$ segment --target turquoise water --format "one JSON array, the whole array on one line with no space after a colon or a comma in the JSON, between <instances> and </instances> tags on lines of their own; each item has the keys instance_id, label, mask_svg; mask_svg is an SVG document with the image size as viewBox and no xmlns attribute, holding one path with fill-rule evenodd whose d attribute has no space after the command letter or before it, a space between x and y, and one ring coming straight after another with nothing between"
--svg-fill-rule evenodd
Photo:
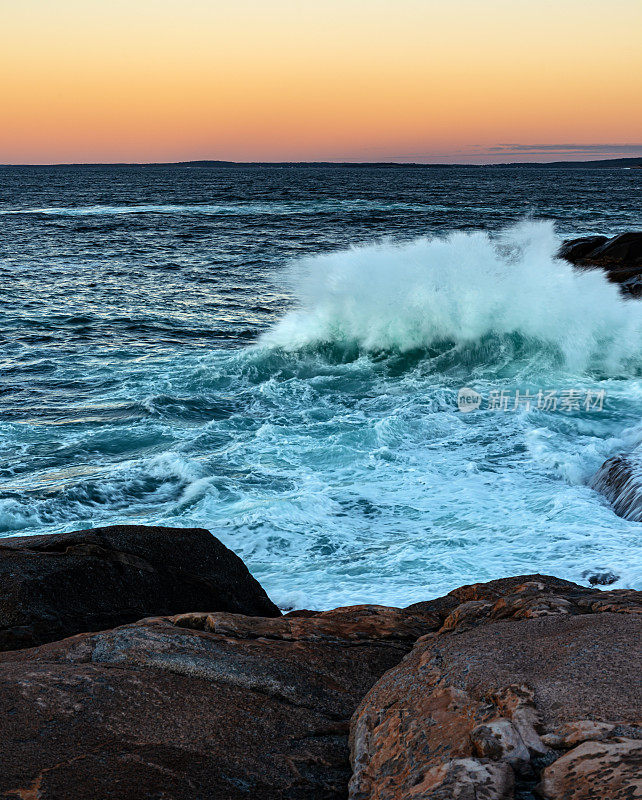
<instances>
[{"instance_id":1,"label":"turquoise water","mask_svg":"<svg viewBox=\"0 0 642 800\"><path fill-rule=\"evenodd\" d=\"M5 170L0 205L0 273L3 282L0 393L0 536L59 531L124 522L207 527L240 555L281 606L331 607L358 601L402 605L437 595L465 582L537 570L584 582L593 571L612 570L621 586L642 586L641 524L620 520L586 482L607 456L637 446L642 438L642 304L623 301L598 272L577 273L554 257L561 236L632 229L641 218L640 177L628 172L451 169L254 168L201 170L153 168ZM554 392L557 410L512 405L516 393ZM464 385L482 394L481 409L462 414L456 401ZM492 391L511 397L510 411L488 408ZM584 406L587 391L603 399L602 409Z\"/></svg>"}]
</instances>

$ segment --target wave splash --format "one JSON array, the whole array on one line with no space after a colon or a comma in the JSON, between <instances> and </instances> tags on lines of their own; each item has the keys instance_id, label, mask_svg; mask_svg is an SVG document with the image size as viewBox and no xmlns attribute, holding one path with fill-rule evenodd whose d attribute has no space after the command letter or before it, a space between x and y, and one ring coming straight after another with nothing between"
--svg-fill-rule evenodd
<instances>
[{"instance_id":1,"label":"wave splash","mask_svg":"<svg viewBox=\"0 0 642 800\"><path fill-rule=\"evenodd\" d=\"M601 271L579 271L556 256L560 243L551 222L527 220L492 236L485 232L455 232L443 237L426 237L403 243L383 242L303 259L292 266L286 276L298 305L261 338L260 345L291 351L323 345L355 346L364 351L408 351L442 344L469 345L492 338L517 336L555 349L569 369L581 371L591 366L611 371L621 368L624 360L642 354L642 304L623 300L616 285L609 283Z\"/></svg>"}]
</instances>

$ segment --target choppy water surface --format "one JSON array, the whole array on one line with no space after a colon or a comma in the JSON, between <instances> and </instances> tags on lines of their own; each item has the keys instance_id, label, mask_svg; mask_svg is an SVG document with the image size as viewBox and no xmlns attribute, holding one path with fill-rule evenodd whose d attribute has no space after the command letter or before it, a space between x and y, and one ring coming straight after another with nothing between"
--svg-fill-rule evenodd
<instances>
[{"instance_id":1,"label":"choppy water surface","mask_svg":"<svg viewBox=\"0 0 642 800\"><path fill-rule=\"evenodd\" d=\"M536 570L582 581L588 571L611 570L621 578L616 585L642 586L641 524L619 519L586 480L607 456L640 443L642 396L642 303L625 302L598 272L577 273L554 257L560 237L638 229L642 218L641 171L605 170L186 166L182 167L0 168L0 535L63 531L123 521L207 527L240 554L277 603L321 608L356 602L404 604L437 595L465 582ZM457 408L458 389L471 386L484 397L480 410L462 415ZM512 403L516 391L536 398L539 391L556 393L557 410ZM488 398L504 390L510 412L489 408ZM604 397L603 411L584 406L587 394Z\"/></svg>"}]
</instances>

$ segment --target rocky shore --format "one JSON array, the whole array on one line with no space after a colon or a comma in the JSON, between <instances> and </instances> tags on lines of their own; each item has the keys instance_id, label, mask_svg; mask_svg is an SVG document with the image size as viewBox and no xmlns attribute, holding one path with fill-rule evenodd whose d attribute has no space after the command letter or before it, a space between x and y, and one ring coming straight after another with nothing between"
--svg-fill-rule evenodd
<instances>
[{"instance_id":1,"label":"rocky shore","mask_svg":"<svg viewBox=\"0 0 642 800\"><path fill-rule=\"evenodd\" d=\"M401 609L374 605L281 614L237 557L206 531L125 526L54 536L4 539L0 551L0 798L28 800L142 800L330 799L375 800L625 800L642 797L641 593L630 590L601 591L543 575L521 576L458 588L446 596Z\"/></svg>"}]
</instances>

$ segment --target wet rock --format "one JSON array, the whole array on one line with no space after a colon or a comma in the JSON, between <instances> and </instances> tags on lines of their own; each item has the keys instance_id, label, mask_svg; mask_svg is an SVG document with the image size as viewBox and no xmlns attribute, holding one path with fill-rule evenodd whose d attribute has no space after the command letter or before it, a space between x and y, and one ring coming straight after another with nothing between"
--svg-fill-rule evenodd
<instances>
[{"instance_id":1,"label":"wet rock","mask_svg":"<svg viewBox=\"0 0 642 800\"><path fill-rule=\"evenodd\" d=\"M608 241L608 237L599 235L595 235L568 240L564 241L558 252L558 257L566 260L576 265L582 259L604 244Z\"/></svg>"},{"instance_id":2,"label":"wet rock","mask_svg":"<svg viewBox=\"0 0 642 800\"><path fill-rule=\"evenodd\" d=\"M350 775L348 733L350 716L374 681L406 655L416 638L434 629L438 623L430 616L377 606L361 606L301 617L262 618L222 613L194 613L150 619L94 634L83 634L33 649L0 653L0 798L31 797L41 800L140 800L147 798L170 800L305 800L345 798Z\"/></svg>"},{"instance_id":3,"label":"wet rock","mask_svg":"<svg viewBox=\"0 0 642 800\"><path fill-rule=\"evenodd\" d=\"M642 296L642 272L622 281L620 285L622 293L636 298Z\"/></svg>"},{"instance_id":4,"label":"wet rock","mask_svg":"<svg viewBox=\"0 0 642 800\"><path fill-rule=\"evenodd\" d=\"M620 577L610 570L605 570L603 571L585 571L581 576L592 586L608 586L618 581Z\"/></svg>"},{"instance_id":5,"label":"wet rock","mask_svg":"<svg viewBox=\"0 0 642 800\"><path fill-rule=\"evenodd\" d=\"M642 294L642 232L635 231L622 234L608 239L602 236L592 236L564 241L558 252L558 256L581 268L604 269L610 282L619 283L624 294L635 296Z\"/></svg>"},{"instance_id":6,"label":"wet rock","mask_svg":"<svg viewBox=\"0 0 642 800\"><path fill-rule=\"evenodd\" d=\"M617 515L629 520L637 522L642 521L642 466L638 453L628 455L620 455L607 459L590 481L592 488L604 495Z\"/></svg>"},{"instance_id":7,"label":"wet rock","mask_svg":"<svg viewBox=\"0 0 642 800\"><path fill-rule=\"evenodd\" d=\"M240 559L206 530L132 526L116 526L56 535L8 538L0 540L0 650L28 647L81 632L104 629L152 615L206 609L236 612L250 615L279 616L280 612Z\"/></svg>"},{"instance_id":8,"label":"wet rock","mask_svg":"<svg viewBox=\"0 0 642 800\"><path fill-rule=\"evenodd\" d=\"M593 265L601 266L611 272L615 270L623 270L636 267L642 268L642 231L624 233L609 239L582 256L581 262L589 262Z\"/></svg>"},{"instance_id":9,"label":"wet rock","mask_svg":"<svg viewBox=\"0 0 642 800\"><path fill-rule=\"evenodd\" d=\"M642 232L628 232L611 238L603 236L590 236L564 241L558 252L558 256L576 265L584 267L600 267L610 272L612 271L642 268Z\"/></svg>"},{"instance_id":10,"label":"wet rock","mask_svg":"<svg viewBox=\"0 0 642 800\"><path fill-rule=\"evenodd\" d=\"M355 712L351 724L351 756L354 770L350 785L350 800L431 800L449 797L517 798L532 792L540 781L550 800L611 797L610 791L629 791L612 797L636 797L631 779L633 754L625 749L608 749L609 766L601 771L597 761L588 769L583 788L566 795L575 762L555 768L564 755L590 743L610 748L620 735L634 738L642 718L642 700L638 681L632 681L642 656L642 593L624 590L603 592L537 575L456 589L463 603L448 613L440 630L421 637L409 655L375 684ZM592 795L590 781L599 777L604 790Z\"/></svg>"}]
</instances>

